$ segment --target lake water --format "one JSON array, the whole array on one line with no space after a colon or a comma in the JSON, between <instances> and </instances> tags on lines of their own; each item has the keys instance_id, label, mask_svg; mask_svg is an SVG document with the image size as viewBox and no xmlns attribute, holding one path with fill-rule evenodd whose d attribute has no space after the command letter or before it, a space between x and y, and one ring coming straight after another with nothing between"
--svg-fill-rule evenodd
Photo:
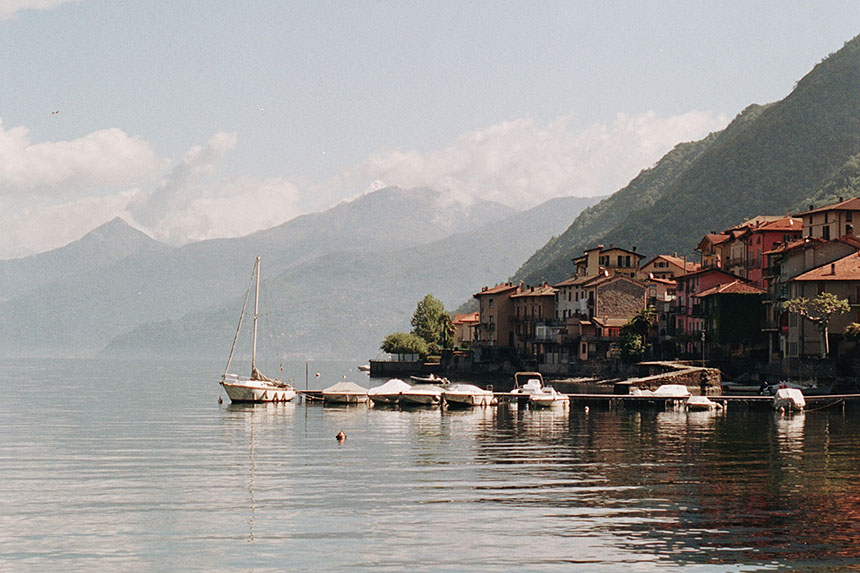
<instances>
[{"instance_id":1,"label":"lake water","mask_svg":"<svg viewBox=\"0 0 860 573\"><path fill-rule=\"evenodd\" d=\"M536 411L496 408L467 411L378 409L369 407L334 408L313 404L238 406L217 403L219 364L63 360L37 362L7 361L0 365L0 569L7 571L132 571L417 570L612 570L697 569L705 571L860 567L860 412L834 408L788 417L739 409L720 415L678 412ZM367 384L365 375L332 364L310 366L312 389L328 385L345 376ZM291 366L299 387L304 387L303 364ZM340 429L349 436L342 445L334 439Z\"/></svg>"}]
</instances>

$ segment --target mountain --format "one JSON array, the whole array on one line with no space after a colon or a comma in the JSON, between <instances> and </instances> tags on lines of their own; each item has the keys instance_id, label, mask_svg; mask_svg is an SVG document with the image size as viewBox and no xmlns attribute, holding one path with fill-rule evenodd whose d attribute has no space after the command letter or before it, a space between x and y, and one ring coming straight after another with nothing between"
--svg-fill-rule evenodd
<instances>
[{"instance_id":1,"label":"mountain","mask_svg":"<svg viewBox=\"0 0 860 573\"><path fill-rule=\"evenodd\" d=\"M581 210L599 199L593 198L558 198L532 209L468 232L456 234L435 242L397 250L363 253L336 252L291 267L263 283L267 322L276 325L273 345L287 349L293 357L310 358L345 356L361 359L378 354L378 346L384 336L393 331L410 329L409 321L418 301L430 292L451 308L486 285L505 280L521 261L554 232L563 229ZM174 320L144 325L112 341L104 353L112 355L128 355L177 353L218 358L227 355L242 301L239 292L222 304Z\"/></svg>"},{"instance_id":2,"label":"mountain","mask_svg":"<svg viewBox=\"0 0 860 573\"><path fill-rule=\"evenodd\" d=\"M557 239L547 244L521 266L515 276L533 283L544 277L553 282L565 278L573 271L569 259L581 255L584 249L599 243L635 246L641 253L679 252L690 253L705 233L726 228L758 214L782 214L805 207L808 198L821 194L837 174L850 169L852 160L860 151L860 39L859 35L820 63L798 82L794 90L783 100L764 106L753 105L744 110L726 129L697 142L676 147L652 168L642 173L626 187L583 214Z\"/></svg>"},{"instance_id":3,"label":"mountain","mask_svg":"<svg viewBox=\"0 0 860 573\"><path fill-rule=\"evenodd\" d=\"M34 290L59 280L67 281L90 275L100 268L135 254L168 250L170 248L133 228L120 218L115 218L93 230L80 239L58 249L24 258L5 260L0 260L0 302L14 298L28 291Z\"/></svg>"},{"instance_id":4,"label":"mountain","mask_svg":"<svg viewBox=\"0 0 860 573\"><path fill-rule=\"evenodd\" d=\"M158 245L134 250L124 243L137 234L117 235L114 258L94 255L84 247L99 238L111 244L110 225L65 248L16 262L28 265L25 271L40 279L25 281L14 296L0 303L0 355L88 355L99 351L110 341L142 325L179 319L184 315L224 304L244 291L255 255L264 257L264 280L290 270L303 273L320 272L326 276L326 288L336 293L333 300L315 300L316 306L305 309L318 315L318 319L343 313L343 307L333 303L350 292L352 285L337 273L339 266L350 268L354 261L364 261L367 268L402 263L395 258L388 260L380 253L397 252L440 240L453 234L492 225L516 212L511 208L485 201L466 206L450 204L442 195L427 189L407 190L388 187L317 214L300 217L275 228L234 239L207 240L176 249ZM518 255L520 261L579 213L570 211L565 222L539 229L543 236L528 245L529 250ZM312 291L317 288L312 274L289 285L304 284ZM377 282L369 296L379 298L388 285ZM518 264L499 253L499 261L507 260L506 277ZM316 338L325 339L327 333L316 330ZM124 247L131 250L125 257L118 256ZM314 350L315 346L309 343L302 351ZM233 317L238 307L230 306ZM370 308L364 300L360 308ZM391 272L387 267L380 275Z\"/></svg>"}]
</instances>

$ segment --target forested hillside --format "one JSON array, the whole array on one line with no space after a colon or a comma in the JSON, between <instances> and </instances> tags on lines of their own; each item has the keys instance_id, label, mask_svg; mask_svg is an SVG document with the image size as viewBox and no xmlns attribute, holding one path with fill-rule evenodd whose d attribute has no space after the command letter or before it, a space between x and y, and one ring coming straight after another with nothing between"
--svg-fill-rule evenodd
<instances>
[{"instance_id":1,"label":"forested hillside","mask_svg":"<svg viewBox=\"0 0 860 573\"><path fill-rule=\"evenodd\" d=\"M723 131L692 144L677 147L654 166L601 204L583 213L563 235L549 243L522 266L516 277L534 283L544 278L554 282L570 275L570 259L597 243L615 243L651 255L663 252L690 253L704 233L722 229L759 214L782 214L802 208L812 198L824 199L839 194L847 196L857 188L857 156L860 151L860 35L816 66L784 100L765 106L750 106Z\"/></svg>"}]
</instances>

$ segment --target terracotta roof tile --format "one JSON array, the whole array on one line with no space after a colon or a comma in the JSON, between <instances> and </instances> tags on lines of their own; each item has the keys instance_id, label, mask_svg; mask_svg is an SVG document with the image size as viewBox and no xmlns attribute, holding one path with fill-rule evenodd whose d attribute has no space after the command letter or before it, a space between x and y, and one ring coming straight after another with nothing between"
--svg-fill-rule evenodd
<instances>
[{"instance_id":1,"label":"terracotta roof tile","mask_svg":"<svg viewBox=\"0 0 860 573\"><path fill-rule=\"evenodd\" d=\"M471 323L475 323L479 322L479 312L472 312L474 313L455 314L453 320L452 318L452 323L456 325L461 324Z\"/></svg>"},{"instance_id":2,"label":"terracotta roof tile","mask_svg":"<svg viewBox=\"0 0 860 573\"><path fill-rule=\"evenodd\" d=\"M860 252L856 252L830 263L821 266L795 277L793 280L798 281L860 281Z\"/></svg>"},{"instance_id":3,"label":"terracotta roof tile","mask_svg":"<svg viewBox=\"0 0 860 573\"><path fill-rule=\"evenodd\" d=\"M518 288L516 284L510 283L503 283L490 288L486 288L479 292L472 295L475 297L479 296L497 294L505 292L510 290L514 290Z\"/></svg>"},{"instance_id":4,"label":"terracotta roof tile","mask_svg":"<svg viewBox=\"0 0 860 573\"><path fill-rule=\"evenodd\" d=\"M697 298L702 298L713 295L722 294L755 294L760 295L765 293L765 291L754 286L739 280L736 280L729 283L717 285L711 288L696 294Z\"/></svg>"},{"instance_id":5,"label":"terracotta roof tile","mask_svg":"<svg viewBox=\"0 0 860 573\"><path fill-rule=\"evenodd\" d=\"M800 216L828 211L839 210L853 210L860 211L860 198L851 198L846 200L807 211L796 214Z\"/></svg>"}]
</instances>

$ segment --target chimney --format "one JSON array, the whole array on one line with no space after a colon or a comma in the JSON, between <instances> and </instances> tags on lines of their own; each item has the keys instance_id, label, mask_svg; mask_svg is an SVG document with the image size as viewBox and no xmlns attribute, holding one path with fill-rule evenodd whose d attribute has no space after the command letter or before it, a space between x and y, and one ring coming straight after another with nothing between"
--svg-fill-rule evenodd
<instances>
[{"instance_id":1,"label":"chimney","mask_svg":"<svg viewBox=\"0 0 860 573\"><path fill-rule=\"evenodd\" d=\"M635 254L637 247L635 245L633 247L632 245L632 250Z\"/></svg>"},{"instance_id":2,"label":"chimney","mask_svg":"<svg viewBox=\"0 0 860 573\"><path fill-rule=\"evenodd\" d=\"M807 209L811 211L814 210L814 204L809 204L809 209Z\"/></svg>"},{"instance_id":3,"label":"chimney","mask_svg":"<svg viewBox=\"0 0 860 573\"><path fill-rule=\"evenodd\" d=\"M844 198L841 196L838 197L838 202L841 203L844 201Z\"/></svg>"},{"instance_id":4,"label":"chimney","mask_svg":"<svg viewBox=\"0 0 860 573\"><path fill-rule=\"evenodd\" d=\"M835 263L831 263L830 268L830 273L831 275L835 275Z\"/></svg>"}]
</instances>

